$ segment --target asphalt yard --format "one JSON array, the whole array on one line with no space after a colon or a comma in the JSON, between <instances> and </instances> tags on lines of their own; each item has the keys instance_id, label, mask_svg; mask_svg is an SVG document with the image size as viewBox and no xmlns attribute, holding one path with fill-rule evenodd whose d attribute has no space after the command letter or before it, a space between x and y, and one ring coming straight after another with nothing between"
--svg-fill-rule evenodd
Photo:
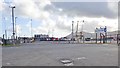
<instances>
[{"instance_id":1,"label":"asphalt yard","mask_svg":"<svg viewBox=\"0 0 120 68\"><path fill-rule=\"evenodd\" d=\"M73 44L53 42L35 42L33 43L26 43L19 45L21 46L13 47L2 47L2 65L5 66L118 66L118 46L115 44Z\"/></svg>"}]
</instances>

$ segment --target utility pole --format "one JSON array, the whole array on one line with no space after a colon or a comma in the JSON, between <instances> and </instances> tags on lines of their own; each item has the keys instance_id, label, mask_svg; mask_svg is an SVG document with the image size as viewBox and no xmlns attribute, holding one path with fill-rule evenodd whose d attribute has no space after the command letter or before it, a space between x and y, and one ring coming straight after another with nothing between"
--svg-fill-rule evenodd
<instances>
[{"instance_id":1,"label":"utility pole","mask_svg":"<svg viewBox=\"0 0 120 68\"><path fill-rule=\"evenodd\" d=\"M10 8L12 8L12 18L13 30L13 43L15 46L15 35L14 24L14 10L15 6L11 6Z\"/></svg>"}]
</instances>

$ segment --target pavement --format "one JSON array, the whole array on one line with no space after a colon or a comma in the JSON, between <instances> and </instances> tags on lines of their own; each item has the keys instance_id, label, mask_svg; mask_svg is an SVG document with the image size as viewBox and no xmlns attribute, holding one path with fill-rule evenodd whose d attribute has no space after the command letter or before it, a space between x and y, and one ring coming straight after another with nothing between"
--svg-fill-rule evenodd
<instances>
[{"instance_id":1,"label":"pavement","mask_svg":"<svg viewBox=\"0 0 120 68\"><path fill-rule=\"evenodd\" d=\"M115 44L72 44L64 43L52 42L48 42L43 41L43 42L26 43L19 45L21 46L11 47L2 47L2 66L118 66L118 46ZM68 64L65 64L66 62ZM61 60L62 58L62 62ZM63 63L64 61L65 63Z\"/></svg>"}]
</instances>

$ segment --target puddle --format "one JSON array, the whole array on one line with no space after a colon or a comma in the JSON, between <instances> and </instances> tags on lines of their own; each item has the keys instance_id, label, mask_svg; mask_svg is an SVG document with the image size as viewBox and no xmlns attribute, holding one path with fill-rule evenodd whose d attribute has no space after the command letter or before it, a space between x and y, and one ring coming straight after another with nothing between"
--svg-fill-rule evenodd
<instances>
[{"instance_id":1,"label":"puddle","mask_svg":"<svg viewBox=\"0 0 120 68\"><path fill-rule=\"evenodd\" d=\"M71 59L60 59L60 62L64 64L66 66L73 66L74 64L73 65L73 60Z\"/></svg>"}]
</instances>

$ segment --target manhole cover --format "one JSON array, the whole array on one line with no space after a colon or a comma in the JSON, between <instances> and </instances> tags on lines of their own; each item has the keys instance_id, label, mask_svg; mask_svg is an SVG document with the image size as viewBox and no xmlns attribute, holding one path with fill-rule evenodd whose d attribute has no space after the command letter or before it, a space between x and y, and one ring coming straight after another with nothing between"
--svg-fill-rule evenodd
<instances>
[{"instance_id":1,"label":"manhole cover","mask_svg":"<svg viewBox=\"0 0 120 68\"><path fill-rule=\"evenodd\" d=\"M73 66L73 60L69 59L60 59L60 62L64 64L66 66Z\"/></svg>"}]
</instances>

